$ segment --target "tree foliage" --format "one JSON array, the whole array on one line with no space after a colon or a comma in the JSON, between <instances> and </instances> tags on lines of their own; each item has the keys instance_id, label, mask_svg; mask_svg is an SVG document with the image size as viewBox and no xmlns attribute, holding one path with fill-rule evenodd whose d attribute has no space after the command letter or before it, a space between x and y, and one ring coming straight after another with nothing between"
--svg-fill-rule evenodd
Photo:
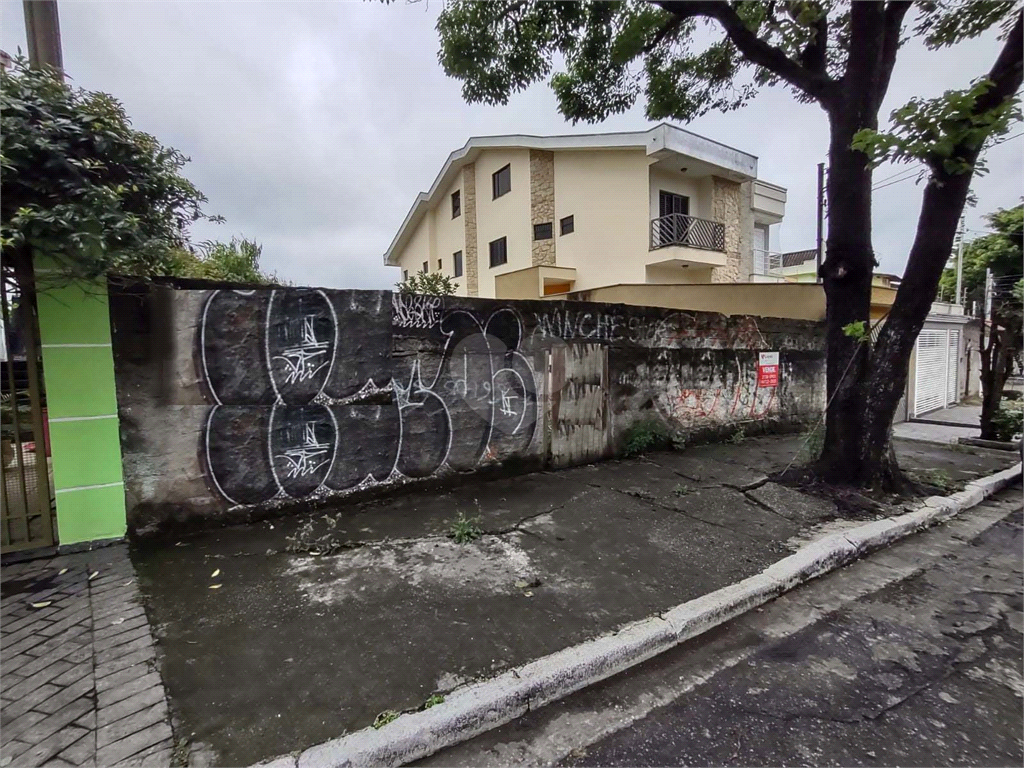
<instances>
[{"instance_id":1,"label":"tree foliage","mask_svg":"<svg viewBox=\"0 0 1024 768\"><path fill-rule=\"evenodd\" d=\"M253 284L281 284L275 273L263 273L260 268L260 260L262 253L262 246L255 242L247 239L232 238L230 242L209 242L197 249L183 249L173 253L165 273L173 276Z\"/></svg>"},{"instance_id":2,"label":"tree foliage","mask_svg":"<svg viewBox=\"0 0 1024 768\"><path fill-rule=\"evenodd\" d=\"M977 238L965 244L963 258L962 286L964 294L971 299L980 302L983 298L987 270L991 268L993 276L1005 285L1015 283L1006 279L1024 274L1024 206L1020 205L1009 209L1001 209L985 217L992 232ZM954 296L956 288L956 268L947 268L941 276L941 296Z\"/></svg>"},{"instance_id":3,"label":"tree foliage","mask_svg":"<svg viewBox=\"0 0 1024 768\"><path fill-rule=\"evenodd\" d=\"M784 85L801 101L817 102L829 121L828 240L821 275L826 295L827 397L826 438L816 469L824 478L861 484L898 483L899 475L889 443L891 422L904 388L913 344L928 314L985 141L1004 132L1018 116L1016 95L1022 81L1024 16L1017 1L989 0L862 1L824 0L733 0L558 2L451 0L439 17L440 60L447 73L462 82L466 100L500 105L532 84L548 78L562 114L571 121L600 121L643 100L648 118L689 121L708 112L738 109L766 85ZM891 310L875 342L863 343L845 330L870 321L872 271L876 264L871 231L871 167L882 160L923 161L928 169L926 189L906 272ZM891 126L879 131L879 115L908 26L930 50L950 46L998 27L1005 41L991 68L966 89L952 90L937 99L915 99L893 112Z\"/></svg>"},{"instance_id":4,"label":"tree foliage","mask_svg":"<svg viewBox=\"0 0 1024 768\"><path fill-rule=\"evenodd\" d=\"M207 198L180 172L189 159L146 133L134 129L121 104L109 95L66 85L51 69L30 69L24 59L18 58L11 69L0 73L0 163L3 178L0 190L0 245L5 263L24 259L34 250L50 255L66 275L90 278L112 271L144 275L166 272L175 257L188 247L189 226L208 217L202 210Z\"/></svg>"},{"instance_id":5,"label":"tree foliage","mask_svg":"<svg viewBox=\"0 0 1024 768\"><path fill-rule=\"evenodd\" d=\"M410 294L422 294L440 296L454 295L456 290L455 284L449 276L440 272L427 273L422 271L410 275L395 285L401 293Z\"/></svg>"}]
</instances>

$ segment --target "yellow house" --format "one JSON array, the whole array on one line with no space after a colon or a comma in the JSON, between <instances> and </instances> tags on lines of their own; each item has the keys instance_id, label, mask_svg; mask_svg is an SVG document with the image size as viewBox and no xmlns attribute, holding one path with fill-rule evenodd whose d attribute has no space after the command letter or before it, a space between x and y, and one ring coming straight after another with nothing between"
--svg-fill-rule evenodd
<instances>
[{"instance_id":1,"label":"yellow house","mask_svg":"<svg viewBox=\"0 0 1024 768\"><path fill-rule=\"evenodd\" d=\"M757 179L757 157L671 125L662 124L643 132L540 137L517 135L473 138L449 156L428 192L420 193L383 257L386 265L398 267L403 278L417 272L442 272L455 280L458 295L526 299L625 284L663 285L755 282L769 261L770 227L783 221L787 190Z\"/></svg>"}]
</instances>

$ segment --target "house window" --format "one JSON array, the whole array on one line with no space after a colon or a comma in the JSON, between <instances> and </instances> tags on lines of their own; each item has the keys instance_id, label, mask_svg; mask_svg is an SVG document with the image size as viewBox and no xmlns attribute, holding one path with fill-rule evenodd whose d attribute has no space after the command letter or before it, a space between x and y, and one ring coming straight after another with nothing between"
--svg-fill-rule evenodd
<instances>
[{"instance_id":1,"label":"house window","mask_svg":"<svg viewBox=\"0 0 1024 768\"><path fill-rule=\"evenodd\" d=\"M461 190L456 190L451 196L451 210L453 219L459 217L461 214Z\"/></svg>"},{"instance_id":2,"label":"house window","mask_svg":"<svg viewBox=\"0 0 1024 768\"><path fill-rule=\"evenodd\" d=\"M534 240L542 240L551 239L553 236L553 226L551 222L545 222L534 225Z\"/></svg>"},{"instance_id":3,"label":"house window","mask_svg":"<svg viewBox=\"0 0 1024 768\"><path fill-rule=\"evenodd\" d=\"M453 272L455 278L461 277L463 273L463 254L461 250L453 253Z\"/></svg>"},{"instance_id":4,"label":"house window","mask_svg":"<svg viewBox=\"0 0 1024 768\"><path fill-rule=\"evenodd\" d=\"M495 199L511 191L511 176L510 165L507 165L492 174L492 186L493 198Z\"/></svg>"},{"instance_id":5,"label":"house window","mask_svg":"<svg viewBox=\"0 0 1024 768\"><path fill-rule=\"evenodd\" d=\"M571 215L560 219L560 234L563 236L574 232L574 216Z\"/></svg>"},{"instance_id":6,"label":"house window","mask_svg":"<svg viewBox=\"0 0 1024 768\"><path fill-rule=\"evenodd\" d=\"M496 267L507 263L507 237L502 237L489 243L489 262L491 268Z\"/></svg>"},{"instance_id":7,"label":"house window","mask_svg":"<svg viewBox=\"0 0 1024 768\"><path fill-rule=\"evenodd\" d=\"M659 218L673 214L678 214L689 215L689 198L685 196L663 190L659 190Z\"/></svg>"},{"instance_id":8,"label":"house window","mask_svg":"<svg viewBox=\"0 0 1024 768\"><path fill-rule=\"evenodd\" d=\"M424 261L422 265L422 271L425 275L428 271L428 267L429 265L427 261Z\"/></svg>"},{"instance_id":9,"label":"house window","mask_svg":"<svg viewBox=\"0 0 1024 768\"><path fill-rule=\"evenodd\" d=\"M409 271L407 270L403 270L403 280L408 281L409 277Z\"/></svg>"}]
</instances>

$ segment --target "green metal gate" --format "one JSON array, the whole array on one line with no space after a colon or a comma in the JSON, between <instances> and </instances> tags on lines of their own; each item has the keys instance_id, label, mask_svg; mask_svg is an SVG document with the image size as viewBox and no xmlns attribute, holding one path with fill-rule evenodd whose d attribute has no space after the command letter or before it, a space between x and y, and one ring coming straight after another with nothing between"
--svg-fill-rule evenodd
<instances>
[{"instance_id":1,"label":"green metal gate","mask_svg":"<svg viewBox=\"0 0 1024 768\"><path fill-rule=\"evenodd\" d=\"M41 357L39 351L38 319L32 292L22 291L9 272L0 281L3 328L2 372L0 414L0 435L2 450L0 469L0 554L47 547L54 545L54 502L51 464L46 420Z\"/></svg>"}]
</instances>

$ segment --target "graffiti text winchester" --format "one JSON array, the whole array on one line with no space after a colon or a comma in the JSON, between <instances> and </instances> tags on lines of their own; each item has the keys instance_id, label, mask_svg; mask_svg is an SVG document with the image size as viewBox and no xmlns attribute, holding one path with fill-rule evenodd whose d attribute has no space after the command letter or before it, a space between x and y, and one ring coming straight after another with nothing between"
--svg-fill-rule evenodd
<instances>
[{"instance_id":1,"label":"graffiti text winchester","mask_svg":"<svg viewBox=\"0 0 1024 768\"><path fill-rule=\"evenodd\" d=\"M631 421L656 415L681 432L752 421L797 427L819 411L825 373L819 327L802 322L577 303L517 302L299 288L201 291L150 287L146 296L113 294L114 349L130 515L150 526L172 516L217 516L217 511L326 499L369 488L466 473L516 460L517 469L590 461L613 455ZM757 353L778 348L781 358L779 387L764 389L757 384ZM140 337L137 320L140 302L160 314ZM144 334L168 333L169 345ZM136 324L118 321L130 313Z\"/></svg>"}]
</instances>

